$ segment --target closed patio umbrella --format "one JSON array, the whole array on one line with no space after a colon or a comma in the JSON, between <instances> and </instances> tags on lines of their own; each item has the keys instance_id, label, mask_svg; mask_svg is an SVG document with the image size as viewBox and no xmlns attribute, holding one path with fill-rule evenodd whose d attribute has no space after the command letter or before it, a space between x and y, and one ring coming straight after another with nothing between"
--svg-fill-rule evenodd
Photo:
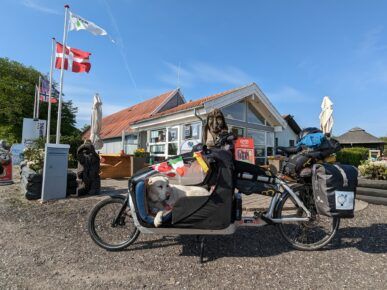
<instances>
[{"instance_id":1,"label":"closed patio umbrella","mask_svg":"<svg viewBox=\"0 0 387 290\"><path fill-rule=\"evenodd\" d=\"M91 131L90 139L96 150L100 150L103 146L103 142L100 136L101 129L102 125L102 103L101 99L97 93L94 97L91 115L91 124L90 133Z\"/></svg>"},{"instance_id":2,"label":"closed patio umbrella","mask_svg":"<svg viewBox=\"0 0 387 290\"><path fill-rule=\"evenodd\" d=\"M333 114L333 104L329 97L328 96L324 96L321 106L322 110L319 117L320 119L320 125L321 129L325 134L330 135L332 131L333 123L334 125Z\"/></svg>"}]
</instances>

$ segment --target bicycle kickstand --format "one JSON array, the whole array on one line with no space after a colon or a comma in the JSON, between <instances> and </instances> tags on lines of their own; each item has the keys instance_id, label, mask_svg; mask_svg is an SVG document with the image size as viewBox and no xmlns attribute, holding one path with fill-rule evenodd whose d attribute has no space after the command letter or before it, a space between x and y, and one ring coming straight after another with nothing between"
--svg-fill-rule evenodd
<instances>
[{"instance_id":1,"label":"bicycle kickstand","mask_svg":"<svg viewBox=\"0 0 387 290\"><path fill-rule=\"evenodd\" d=\"M204 258L205 241L205 239L204 235L201 239L200 248L200 264L203 264Z\"/></svg>"}]
</instances>

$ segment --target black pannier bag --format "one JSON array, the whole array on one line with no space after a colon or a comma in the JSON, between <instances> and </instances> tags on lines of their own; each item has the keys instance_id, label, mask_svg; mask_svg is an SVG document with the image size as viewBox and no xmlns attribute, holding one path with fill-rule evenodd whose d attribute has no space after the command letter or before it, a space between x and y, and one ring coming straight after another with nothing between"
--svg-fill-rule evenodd
<instances>
[{"instance_id":1,"label":"black pannier bag","mask_svg":"<svg viewBox=\"0 0 387 290\"><path fill-rule=\"evenodd\" d=\"M295 177L301 172L301 170L309 165L310 158L306 156L305 156L303 152L301 152L294 155L290 156L287 162L285 163L284 168L284 172L285 174L290 176Z\"/></svg>"},{"instance_id":2,"label":"black pannier bag","mask_svg":"<svg viewBox=\"0 0 387 290\"><path fill-rule=\"evenodd\" d=\"M354 211L358 172L354 166L337 164L315 164L312 170L313 174L312 179L313 191L316 207L319 214L332 217L347 218L354 218Z\"/></svg>"}]
</instances>

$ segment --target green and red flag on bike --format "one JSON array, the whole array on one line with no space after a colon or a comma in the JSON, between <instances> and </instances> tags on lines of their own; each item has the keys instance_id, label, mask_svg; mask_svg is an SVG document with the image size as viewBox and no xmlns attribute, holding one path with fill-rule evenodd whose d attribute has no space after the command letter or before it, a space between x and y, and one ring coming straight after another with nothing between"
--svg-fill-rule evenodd
<instances>
[{"instance_id":1,"label":"green and red flag on bike","mask_svg":"<svg viewBox=\"0 0 387 290\"><path fill-rule=\"evenodd\" d=\"M180 155L179 157L171 160L169 160L169 162L175 171L181 176L183 176L185 174L183 158Z\"/></svg>"},{"instance_id":2,"label":"green and red flag on bike","mask_svg":"<svg viewBox=\"0 0 387 290\"><path fill-rule=\"evenodd\" d=\"M167 175L167 176L174 177L175 175L173 167L169 165L167 161L161 163L152 165L152 169L153 169L161 173L163 173Z\"/></svg>"}]
</instances>

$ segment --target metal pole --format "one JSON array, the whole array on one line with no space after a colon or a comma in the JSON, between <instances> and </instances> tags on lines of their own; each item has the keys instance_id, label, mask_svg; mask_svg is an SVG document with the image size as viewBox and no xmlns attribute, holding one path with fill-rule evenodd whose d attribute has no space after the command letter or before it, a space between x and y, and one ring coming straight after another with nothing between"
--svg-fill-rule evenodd
<instances>
[{"instance_id":1,"label":"metal pole","mask_svg":"<svg viewBox=\"0 0 387 290\"><path fill-rule=\"evenodd\" d=\"M64 25L63 39L62 46L63 44L62 51L61 68L60 75L60 85L59 94L58 111L57 120L56 139L56 144L60 144L60 134L61 124L62 104L62 99L63 83L64 69L66 46L67 35L68 25L67 21L69 5L64 6L65 10Z\"/></svg>"},{"instance_id":2,"label":"metal pole","mask_svg":"<svg viewBox=\"0 0 387 290\"><path fill-rule=\"evenodd\" d=\"M34 85L35 89L35 93L34 104L33 116L33 119L36 119L36 111L37 99L37 95L36 84Z\"/></svg>"},{"instance_id":3,"label":"metal pole","mask_svg":"<svg viewBox=\"0 0 387 290\"><path fill-rule=\"evenodd\" d=\"M52 79L54 67L55 57L55 46L56 42L55 38L52 38L52 49L50 69L49 84L49 90L48 107L47 126L47 130L46 143L50 143L50 132L51 114L51 106L52 86Z\"/></svg>"},{"instance_id":4,"label":"metal pole","mask_svg":"<svg viewBox=\"0 0 387 290\"><path fill-rule=\"evenodd\" d=\"M38 94L37 99L37 109L36 113L37 117L35 118L39 119L39 115L40 103L40 99L41 93L40 95L41 89L41 76L39 76Z\"/></svg>"}]
</instances>

